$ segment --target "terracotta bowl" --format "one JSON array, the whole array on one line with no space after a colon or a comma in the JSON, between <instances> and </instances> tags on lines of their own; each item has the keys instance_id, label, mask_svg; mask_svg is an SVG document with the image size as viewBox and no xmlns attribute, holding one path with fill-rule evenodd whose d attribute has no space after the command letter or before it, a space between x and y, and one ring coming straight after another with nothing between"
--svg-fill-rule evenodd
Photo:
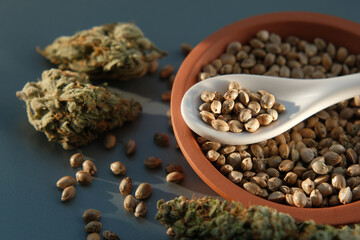
<instances>
[{"instance_id":1,"label":"terracotta bowl","mask_svg":"<svg viewBox=\"0 0 360 240\"><path fill-rule=\"evenodd\" d=\"M190 165L203 180L208 185L215 191L227 200L233 200L241 202L245 206L254 205L266 205L280 211L291 215L298 220L307 220L312 219L319 223L336 225L360 222L360 201L344 205L325 208L299 208L276 203L267 200L253 195L231 182L216 169L206 158L202 152L196 141L193 133L186 125L181 115L180 108L181 101L184 94L191 86L197 82L197 76L204 65L215 59L223 53L228 43L236 40L245 43L255 36L258 31L264 29L278 34L283 38L290 35L294 35L306 40L311 41L316 37L322 37L325 41L334 43L337 46L345 46L351 53L360 54L360 25L356 23L340 18L322 14L301 12L283 12L281 13L272 13L248 18L231 24L221 29L208 37L197 45L184 61L178 72L173 86L171 106L171 111L174 131L176 138L183 153Z\"/></svg>"}]
</instances>

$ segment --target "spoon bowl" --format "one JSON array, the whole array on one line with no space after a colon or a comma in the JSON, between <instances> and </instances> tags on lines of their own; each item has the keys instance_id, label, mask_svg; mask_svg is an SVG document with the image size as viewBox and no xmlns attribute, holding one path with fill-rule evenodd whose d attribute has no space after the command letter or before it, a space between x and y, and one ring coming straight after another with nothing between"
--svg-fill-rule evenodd
<instances>
[{"instance_id":1,"label":"spoon bowl","mask_svg":"<svg viewBox=\"0 0 360 240\"><path fill-rule=\"evenodd\" d=\"M185 94L181 103L181 113L185 122L189 128L199 135L207 139L227 145L241 145L257 143L274 137L286 131L312 115L328 107L341 101L355 96L360 95L360 73L355 74L324 79L296 79L258 75L242 74L233 74L218 76L204 80L192 86ZM275 96L277 102L282 103L287 109L279 115L278 120L273 122L267 126L262 126L254 133L244 132L239 133L227 132L220 132L204 122L200 117L198 109L202 102L200 96L203 91L207 90L212 92L217 91L223 94L227 91L227 87L231 81L240 83L243 88L247 88L253 91L262 90L266 90Z\"/></svg>"}]
</instances>

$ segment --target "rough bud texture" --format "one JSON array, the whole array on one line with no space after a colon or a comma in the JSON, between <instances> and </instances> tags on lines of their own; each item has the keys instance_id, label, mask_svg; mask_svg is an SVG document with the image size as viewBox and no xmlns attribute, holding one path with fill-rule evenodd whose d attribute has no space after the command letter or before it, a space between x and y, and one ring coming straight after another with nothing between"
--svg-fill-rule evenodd
<instances>
[{"instance_id":1,"label":"rough bud texture","mask_svg":"<svg viewBox=\"0 0 360 240\"><path fill-rule=\"evenodd\" d=\"M100 86L95 86L90 83L86 75L68 71L64 71L56 69L51 69L43 72L42 79L37 82L28 82L24 87L22 91L17 92L17 97L25 102L29 121L34 127L38 131L44 132L49 141L55 141L61 144L64 149L73 149L86 144L95 139L103 132L121 126L127 121L135 121L141 110L141 105L137 102L131 99L127 100L122 98L120 95Z\"/></svg>"}]
</instances>

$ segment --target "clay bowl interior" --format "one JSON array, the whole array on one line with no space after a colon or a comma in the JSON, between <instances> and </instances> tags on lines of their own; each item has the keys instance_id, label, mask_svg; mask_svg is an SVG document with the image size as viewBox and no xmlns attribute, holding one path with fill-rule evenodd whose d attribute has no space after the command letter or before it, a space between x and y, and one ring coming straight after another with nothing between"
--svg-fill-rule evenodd
<instances>
[{"instance_id":1,"label":"clay bowl interior","mask_svg":"<svg viewBox=\"0 0 360 240\"><path fill-rule=\"evenodd\" d=\"M197 82L197 77L203 66L209 63L223 53L228 43L236 40L246 44L260 30L264 29L279 34L284 40L287 36L294 35L306 40L311 41L316 37L321 37L327 42L331 42L337 46L345 46L349 51L349 53L360 54L360 25L356 23L343 19L323 14L300 12L283 12L281 13L274 13L256 16L235 22L221 29L208 37L197 45L184 61L177 74L173 87L171 105L171 110L174 132L179 145L185 157L191 166L204 182L225 199L238 201L247 207L251 205L259 205L268 206L289 214L298 220L307 220L312 219L318 223L336 225L360 222L360 214L356 214L360 207L360 201L344 205L325 208L299 208L276 203L253 195L233 183L220 173L206 158L195 140L195 136L185 123L181 115L180 108L181 101L184 94L191 86Z\"/></svg>"}]
</instances>

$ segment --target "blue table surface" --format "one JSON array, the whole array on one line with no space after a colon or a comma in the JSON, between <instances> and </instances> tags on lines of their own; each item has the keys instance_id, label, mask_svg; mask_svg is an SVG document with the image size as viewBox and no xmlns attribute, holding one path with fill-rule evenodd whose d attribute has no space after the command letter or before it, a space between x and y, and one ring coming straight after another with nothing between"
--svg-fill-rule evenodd
<instances>
[{"instance_id":1,"label":"blue table surface","mask_svg":"<svg viewBox=\"0 0 360 240\"><path fill-rule=\"evenodd\" d=\"M328 0L308 1L263 0L253 1L188 1L155 1L135 0L131 1L111 0L98 1L92 0L66 0L60 1L38 0L0 0L0 7L0 106L0 239L77 239L87 239L81 217L84 209L95 208L102 212L103 230L110 230L117 233L121 239L168 239L165 228L155 221L156 203L159 199L169 200L179 195L184 195L188 197L205 195L218 196L193 171L179 150L175 149L176 139L171 133L171 147L161 148L154 145L152 139L155 132L168 132L166 111L170 106L160 100L161 93L167 90L167 83L160 80L157 75L147 76L137 80L116 84L128 96L134 96L144 104L144 112L138 121L114 132L118 137L118 143L114 150L105 150L101 139L75 151L66 151L57 144L48 142L43 134L35 131L26 118L24 103L16 98L15 92L21 89L27 81L36 81L44 70L53 66L35 51L36 46L44 47L60 35L71 35L79 30L87 29L93 26L120 21L134 21L157 46L169 52L169 56L160 61L160 67L170 63L178 68L183 60L179 47L183 41L195 45L210 34L224 26L237 20L264 13L283 11L308 11L324 13L348 19L360 24L360 1ZM118 185L122 178L113 176L109 169L109 164L114 161L124 161L128 170L127 175L133 179L135 186L148 181L153 187L153 193L147 201L148 212L146 217L138 219L124 210L123 205L124 197L119 194ZM74 176L76 171L69 166L69 157L79 150L96 163L99 171L89 187L77 186L77 195L72 201L65 203L60 202L61 193L55 186L56 180L65 175ZM151 171L144 168L143 161L149 156L157 156L163 158L163 164L178 163L184 167L185 179L181 184L170 184L165 181L165 173L164 169ZM124 154L124 142L130 138L136 139L138 151L131 159Z\"/></svg>"}]
</instances>

